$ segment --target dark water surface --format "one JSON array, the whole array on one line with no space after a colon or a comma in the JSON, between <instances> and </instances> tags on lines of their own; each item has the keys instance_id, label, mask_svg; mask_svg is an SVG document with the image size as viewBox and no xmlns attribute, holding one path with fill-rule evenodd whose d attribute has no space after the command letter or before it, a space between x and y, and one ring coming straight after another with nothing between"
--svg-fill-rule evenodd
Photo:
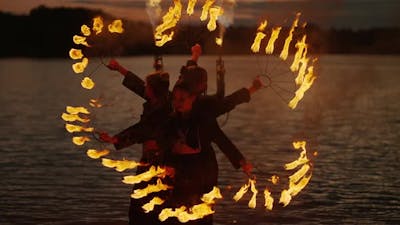
<instances>
[{"instance_id":1,"label":"dark water surface","mask_svg":"<svg viewBox=\"0 0 400 225\"><path fill-rule=\"evenodd\" d=\"M224 197L216 205L215 224L400 224L400 152L400 57L386 56L344 56L329 55L320 57L317 69L319 77L296 110L290 110L280 98L288 99L289 95L281 90L280 97L270 87L253 95L252 102L240 106L227 116L220 117L221 124L228 120L222 128L256 167L258 196L256 209L247 208L249 194L236 204L231 197L247 179L241 172L233 169L222 154L218 152L220 171L220 184ZM131 174L135 171L119 173L102 166L99 160L89 159L85 153L88 147L106 147L93 142L81 148L73 145L60 117L67 105L87 105L88 99L101 96L109 106L92 112L95 117L94 127L115 133L137 121L142 109L142 100L121 86L122 77L102 67L91 75L97 86L91 91L83 90L80 86L81 75L74 74L71 69L72 60L1 59L0 67L0 224L122 224L126 221L131 186L121 183L122 176ZM299 156L290 143L295 140L306 140L309 152L318 151L318 155L314 160L313 176L308 186L286 208L276 204L273 211L265 211L262 193L270 176L277 173L284 182L286 174L281 167ZM260 59L242 56L226 57L227 93L250 84L254 76L262 71L267 63L276 81L282 81L279 85L285 89L291 89L290 84L282 82L294 79L283 73L279 76L279 69L284 71L286 67L271 59ZM123 65L143 76L150 70L152 57L120 58ZM180 67L186 58L181 56L167 56L165 60L166 68L171 74L171 83L175 82ZM209 71L209 93L215 93L214 79L215 57L202 57L200 61ZM139 159L141 147L135 146L128 150L112 154L110 158ZM285 187L283 182L273 188L275 201L279 201L279 191ZM87 71L93 70L99 61L94 59Z\"/></svg>"}]
</instances>

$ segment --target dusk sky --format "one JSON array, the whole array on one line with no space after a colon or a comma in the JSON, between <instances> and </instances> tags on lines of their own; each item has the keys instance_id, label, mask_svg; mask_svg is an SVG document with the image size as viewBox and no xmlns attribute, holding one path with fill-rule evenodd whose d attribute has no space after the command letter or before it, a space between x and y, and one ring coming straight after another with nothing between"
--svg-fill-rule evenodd
<instances>
[{"instance_id":1,"label":"dusk sky","mask_svg":"<svg viewBox=\"0 0 400 225\"><path fill-rule=\"evenodd\" d=\"M280 23L284 25L291 22L296 12L301 12L303 21L320 25L324 27L331 27L361 29L375 27L400 27L400 0L236 0L234 23L252 25L256 24L263 19L267 19L276 24ZM11 0L0 0L0 10L17 14L28 14L31 9L41 5L45 5L49 7L57 7L61 6L74 7L84 7L96 9L101 9L105 12L121 18L140 20L148 20L145 8L146 7L145 0ZM204 0L199 0L196 7L199 8L203 5ZM163 1L166 5L173 4L172 0ZM187 0L181 0L185 8Z\"/></svg>"}]
</instances>

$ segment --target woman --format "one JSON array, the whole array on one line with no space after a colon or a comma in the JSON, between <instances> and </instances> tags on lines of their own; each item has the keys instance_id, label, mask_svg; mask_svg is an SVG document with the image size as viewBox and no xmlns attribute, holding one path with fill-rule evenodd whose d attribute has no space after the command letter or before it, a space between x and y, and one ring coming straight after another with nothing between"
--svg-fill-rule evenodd
<instances>
[{"instance_id":1,"label":"woman","mask_svg":"<svg viewBox=\"0 0 400 225\"><path fill-rule=\"evenodd\" d=\"M175 170L174 188L167 204L168 207L178 208L183 205L189 208L194 205L201 203L201 196L211 191L213 187L218 185L218 166L215 152L211 144L212 142L216 143L231 162L235 168L242 168L245 172L249 174L252 168L251 164L247 162L241 153L225 135L219 127L216 119L218 116L231 110L237 105L250 100L250 95L261 87L261 81L255 80L250 88L243 88L230 95L222 99L215 96L204 96L200 94L204 92L207 85L202 82L207 75L204 69L199 67L185 71L186 74L182 74L180 79L174 87L172 95L172 102L174 113L171 117L167 128L168 132L162 136L167 138L168 143L165 148L170 150L167 155L167 165L173 167ZM212 224L212 215L192 222L194 224ZM179 223L174 219L169 219L171 223Z\"/></svg>"},{"instance_id":2,"label":"woman","mask_svg":"<svg viewBox=\"0 0 400 225\"><path fill-rule=\"evenodd\" d=\"M142 154L140 162L149 166L142 166L137 169L136 174L140 174L147 171L152 166L163 165L164 153L158 145L155 139L156 129L163 120L168 116L171 111L169 85L169 74L162 71L162 63L160 58L156 58L154 65L156 71L146 76L145 82L137 75L129 71L122 66L115 60L109 60L108 68L119 72L124 76L123 85L146 100L143 105L143 112L139 122L111 137L106 133L101 133L100 138L105 141L114 144L115 149L118 150L125 148L137 143L143 143ZM150 194L149 196L139 199L131 198L129 212L129 225L160 224L157 209L149 213L145 213L142 206L151 200L156 194ZM133 190L145 188L149 184L156 184L156 178L148 182L144 182L134 185ZM165 196L167 192L160 192L156 196Z\"/></svg>"}]
</instances>

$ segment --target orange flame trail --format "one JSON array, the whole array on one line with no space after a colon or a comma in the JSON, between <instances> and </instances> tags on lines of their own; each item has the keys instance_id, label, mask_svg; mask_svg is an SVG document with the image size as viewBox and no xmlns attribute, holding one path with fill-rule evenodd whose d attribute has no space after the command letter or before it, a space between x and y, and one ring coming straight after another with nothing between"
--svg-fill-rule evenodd
<instances>
[{"instance_id":1,"label":"orange flame trail","mask_svg":"<svg viewBox=\"0 0 400 225\"><path fill-rule=\"evenodd\" d=\"M73 38L73 42L78 45L81 44L85 46L89 47L91 46L87 43L86 38L87 37L83 37L78 35L74 35Z\"/></svg>"},{"instance_id":2,"label":"orange flame trail","mask_svg":"<svg viewBox=\"0 0 400 225\"><path fill-rule=\"evenodd\" d=\"M215 7L211 7L209 11L210 17L209 21L207 25L207 29L210 31L214 31L215 30L217 26L216 23L218 19L219 16L223 14L223 10L222 8L218 6L213 6Z\"/></svg>"},{"instance_id":3,"label":"orange flame trail","mask_svg":"<svg viewBox=\"0 0 400 225\"><path fill-rule=\"evenodd\" d=\"M93 159L97 159L104 156L108 155L110 152L109 150L105 149L102 150L88 149L86 153L87 153L87 156Z\"/></svg>"},{"instance_id":4,"label":"orange flame trail","mask_svg":"<svg viewBox=\"0 0 400 225\"><path fill-rule=\"evenodd\" d=\"M251 47L251 49L254 53L258 53L259 51L261 42L266 35L263 32L265 29L267 25L267 21L265 19L265 21L261 23L257 30L259 30L258 31Z\"/></svg>"},{"instance_id":5,"label":"orange flame trail","mask_svg":"<svg viewBox=\"0 0 400 225\"><path fill-rule=\"evenodd\" d=\"M124 32L124 30L122 20L118 19L119 20L115 20L110 24L108 25L108 29L110 33L118 33L120 34Z\"/></svg>"},{"instance_id":6,"label":"orange flame trail","mask_svg":"<svg viewBox=\"0 0 400 225\"><path fill-rule=\"evenodd\" d=\"M133 176L124 176L124 178L122 182L126 184L135 184L139 183L143 181L148 181L152 179L154 177L162 177L166 175L166 169L164 168L159 167L151 166L149 170L143 173Z\"/></svg>"},{"instance_id":7,"label":"orange flame trail","mask_svg":"<svg viewBox=\"0 0 400 225\"><path fill-rule=\"evenodd\" d=\"M154 33L154 37L156 41L156 46L160 47L166 43L168 41L172 40L173 33L172 31L169 35L163 34L166 30L173 28L174 28L181 17L182 5L180 1L181 0L174 0L174 7L170 7L168 12L162 17L163 23L157 26Z\"/></svg>"},{"instance_id":8,"label":"orange flame trail","mask_svg":"<svg viewBox=\"0 0 400 225\"><path fill-rule=\"evenodd\" d=\"M203 21L207 20L209 11L211 6L214 4L215 0L206 0L206 1L203 6L202 8L202 12L200 18L201 21Z\"/></svg>"},{"instance_id":9,"label":"orange flame trail","mask_svg":"<svg viewBox=\"0 0 400 225\"><path fill-rule=\"evenodd\" d=\"M302 167L292 175L289 178L289 188L282 191L281 196L279 202L286 206L289 204L293 196L296 196L309 182L313 173L310 172L311 166L309 165L309 161L306 155L306 141L300 141L296 142L292 142L295 149L303 149L298 159L292 162L285 165L285 170L291 170L297 167L302 165Z\"/></svg>"},{"instance_id":10,"label":"orange flame trail","mask_svg":"<svg viewBox=\"0 0 400 225\"><path fill-rule=\"evenodd\" d=\"M164 203L166 201L158 197L155 197L147 203L142 206L142 209L146 212L144 213L148 213L154 210L155 205L160 205Z\"/></svg>"},{"instance_id":11,"label":"orange flame trail","mask_svg":"<svg viewBox=\"0 0 400 225\"><path fill-rule=\"evenodd\" d=\"M290 68L292 72L299 70L300 59L302 58L304 54L303 54L307 46L306 41L306 35L304 35L301 41L298 41L295 46L297 49L297 50L295 54L293 62Z\"/></svg>"},{"instance_id":12,"label":"orange flame trail","mask_svg":"<svg viewBox=\"0 0 400 225\"><path fill-rule=\"evenodd\" d=\"M69 124L67 123L65 126L66 130L70 133L77 132L93 132L94 130L94 128L92 127L82 127L77 125Z\"/></svg>"},{"instance_id":13,"label":"orange flame trail","mask_svg":"<svg viewBox=\"0 0 400 225\"><path fill-rule=\"evenodd\" d=\"M153 185L154 184L149 184L146 188L142 189L138 189L134 190L132 194L131 193L131 198L137 199L142 198L146 196L151 193L162 191L164 191L172 188L172 187L162 183L161 179L157 179L157 184Z\"/></svg>"},{"instance_id":14,"label":"orange flame trail","mask_svg":"<svg viewBox=\"0 0 400 225\"><path fill-rule=\"evenodd\" d=\"M189 0L188 3L187 10L186 10L188 15L190 16L191 15L194 13L194 8L197 2L197 0Z\"/></svg>"},{"instance_id":15,"label":"orange flame trail","mask_svg":"<svg viewBox=\"0 0 400 225\"><path fill-rule=\"evenodd\" d=\"M90 114L90 112L84 107L77 107L67 106L66 109L67 112L71 114L76 115L80 113L86 114Z\"/></svg>"},{"instance_id":16,"label":"orange flame trail","mask_svg":"<svg viewBox=\"0 0 400 225\"><path fill-rule=\"evenodd\" d=\"M88 118L82 118L78 115L77 114L73 114L63 113L62 116L61 116L64 121L69 122L80 121L78 122L86 123L90 122L90 119Z\"/></svg>"},{"instance_id":17,"label":"orange flame trail","mask_svg":"<svg viewBox=\"0 0 400 225\"><path fill-rule=\"evenodd\" d=\"M144 165L142 163L129 160L113 160L105 158L103 158L102 161L102 165L109 168L115 168L117 172L122 172L125 170L129 169L133 169L139 166Z\"/></svg>"},{"instance_id":18,"label":"orange flame trail","mask_svg":"<svg viewBox=\"0 0 400 225\"><path fill-rule=\"evenodd\" d=\"M201 199L204 202L208 204L213 204L215 203L214 199L221 199L222 197L220 190L218 187L214 186L212 190L208 193L204 194Z\"/></svg>"},{"instance_id":19,"label":"orange flame trail","mask_svg":"<svg viewBox=\"0 0 400 225\"><path fill-rule=\"evenodd\" d=\"M169 218L172 217L176 217L181 223L185 223L191 220L195 220L203 218L216 212L212 210L212 204L214 203L214 199L217 198L222 198L220 191L217 187L214 187L213 190L208 193L203 195L202 199L203 203L202 203L195 205L188 209L184 206L179 207L174 209L168 208L163 209L159 215L159 219L160 221L164 221Z\"/></svg>"},{"instance_id":20,"label":"orange flame trail","mask_svg":"<svg viewBox=\"0 0 400 225\"><path fill-rule=\"evenodd\" d=\"M89 105L92 107L96 108L100 108L104 105L101 103L100 104L100 99L90 99Z\"/></svg>"},{"instance_id":21,"label":"orange flame trail","mask_svg":"<svg viewBox=\"0 0 400 225\"><path fill-rule=\"evenodd\" d=\"M94 32L95 30L96 34L97 35L102 32L102 30L104 26L102 17L95 17L93 20L93 28L92 28Z\"/></svg>"},{"instance_id":22,"label":"orange flame trail","mask_svg":"<svg viewBox=\"0 0 400 225\"><path fill-rule=\"evenodd\" d=\"M274 50L274 44L278 37L281 29L281 27L275 27L277 28L273 28L271 36L268 42L267 46L265 50L266 54L272 54Z\"/></svg>"},{"instance_id":23,"label":"orange flame trail","mask_svg":"<svg viewBox=\"0 0 400 225\"><path fill-rule=\"evenodd\" d=\"M86 25L82 25L81 28L81 33L85 36L90 36L91 32L90 28Z\"/></svg>"},{"instance_id":24,"label":"orange flame trail","mask_svg":"<svg viewBox=\"0 0 400 225\"><path fill-rule=\"evenodd\" d=\"M273 204L274 200L271 195L271 192L267 189L265 189L264 192L265 204L263 205L267 208L265 209L272 210L273 208Z\"/></svg>"},{"instance_id":25,"label":"orange flame trail","mask_svg":"<svg viewBox=\"0 0 400 225\"><path fill-rule=\"evenodd\" d=\"M86 142L92 140L88 137L84 136L76 136L78 137L73 137L72 140L72 142L76 145L80 146L84 144Z\"/></svg>"},{"instance_id":26,"label":"orange flame trail","mask_svg":"<svg viewBox=\"0 0 400 225\"><path fill-rule=\"evenodd\" d=\"M83 58L81 62L76 63L75 62L72 66L73 71L76 73L83 73L87 66L89 61L88 58Z\"/></svg>"},{"instance_id":27,"label":"orange flame trail","mask_svg":"<svg viewBox=\"0 0 400 225\"><path fill-rule=\"evenodd\" d=\"M316 76L314 76L313 70L313 66L311 66L308 68L308 72L305 76L304 80L301 85L295 93L295 95L291 101L289 102L288 106L292 109L296 108L297 105L300 100L304 97L304 93L311 87L313 83L316 78Z\"/></svg>"},{"instance_id":28,"label":"orange flame trail","mask_svg":"<svg viewBox=\"0 0 400 225\"><path fill-rule=\"evenodd\" d=\"M288 56L289 46L292 40L293 36L294 29L298 26L299 16L300 18L301 13L297 13L294 21L289 32L289 34L285 41L283 49L280 55L280 58L284 60L286 60Z\"/></svg>"},{"instance_id":29,"label":"orange flame trail","mask_svg":"<svg viewBox=\"0 0 400 225\"><path fill-rule=\"evenodd\" d=\"M164 34L156 40L155 45L159 47L163 46L165 43L172 40L174 35L174 34L173 30L169 35L165 34Z\"/></svg>"},{"instance_id":30,"label":"orange flame trail","mask_svg":"<svg viewBox=\"0 0 400 225\"><path fill-rule=\"evenodd\" d=\"M252 193L253 193L251 198L248 204L249 208L255 208L256 206L256 197L258 193L258 190L257 190L255 185L256 181L252 179L249 180L250 184L250 189Z\"/></svg>"},{"instance_id":31,"label":"orange flame trail","mask_svg":"<svg viewBox=\"0 0 400 225\"><path fill-rule=\"evenodd\" d=\"M240 200L243 196L246 192L247 194L248 188L251 186L248 184L244 184L234 196L233 198L236 202Z\"/></svg>"},{"instance_id":32,"label":"orange flame trail","mask_svg":"<svg viewBox=\"0 0 400 225\"><path fill-rule=\"evenodd\" d=\"M92 80L92 79L88 77L84 77L82 81L81 82L81 86L86 89L92 89L95 85L95 84Z\"/></svg>"},{"instance_id":33,"label":"orange flame trail","mask_svg":"<svg viewBox=\"0 0 400 225\"><path fill-rule=\"evenodd\" d=\"M76 59L82 59L84 56L81 49L76 49L72 48L69 52L69 54L70 58L75 60Z\"/></svg>"}]
</instances>

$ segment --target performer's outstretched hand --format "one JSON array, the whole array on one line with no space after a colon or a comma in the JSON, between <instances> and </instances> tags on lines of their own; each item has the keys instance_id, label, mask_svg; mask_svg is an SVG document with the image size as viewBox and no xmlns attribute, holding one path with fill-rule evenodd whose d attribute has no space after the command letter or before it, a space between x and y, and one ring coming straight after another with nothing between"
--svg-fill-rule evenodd
<instances>
[{"instance_id":1,"label":"performer's outstretched hand","mask_svg":"<svg viewBox=\"0 0 400 225\"><path fill-rule=\"evenodd\" d=\"M107 67L111 70L117 71L121 73L122 75L126 75L127 71L127 70L118 63L115 59L111 59L108 64Z\"/></svg>"},{"instance_id":2,"label":"performer's outstretched hand","mask_svg":"<svg viewBox=\"0 0 400 225\"><path fill-rule=\"evenodd\" d=\"M192 60L197 62L199 57L202 53L202 49L200 45L198 44L194 44L196 45L192 46L191 50L192 54Z\"/></svg>"},{"instance_id":3,"label":"performer's outstretched hand","mask_svg":"<svg viewBox=\"0 0 400 225\"><path fill-rule=\"evenodd\" d=\"M245 160L244 160L240 162L243 172L247 174L250 178L251 176L251 172L253 169L253 165L249 162Z\"/></svg>"},{"instance_id":4,"label":"performer's outstretched hand","mask_svg":"<svg viewBox=\"0 0 400 225\"><path fill-rule=\"evenodd\" d=\"M252 84L248 89L250 93L250 95L254 93L263 87L265 87L265 86L261 79L260 80L260 76L258 76L253 80Z\"/></svg>"},{"instance_id":5,"label":"performer's outstretched hand","mask_svg":"<svg viewBox=\"0 0 400 225\"><path fill-rule=\"evenodd\" d=\"M110 70L113 70L118 71L120 67L120 64L114 59L110 59L110 60L107 66Z\"/></svg>"},{"instance_id":6,"label":"performer's outstretched hand","mask_svg":"<svg viewBox=\"0 0 400 225\"><path fill-rule=\"evenodd\" d=\"M103 141L109 143L114 144L118 142L117 138L113 137L111 137L108 133L104 132L100 131L102 132L96 132L99 134L99 138Z\"/></svg>"}]
</instances>

